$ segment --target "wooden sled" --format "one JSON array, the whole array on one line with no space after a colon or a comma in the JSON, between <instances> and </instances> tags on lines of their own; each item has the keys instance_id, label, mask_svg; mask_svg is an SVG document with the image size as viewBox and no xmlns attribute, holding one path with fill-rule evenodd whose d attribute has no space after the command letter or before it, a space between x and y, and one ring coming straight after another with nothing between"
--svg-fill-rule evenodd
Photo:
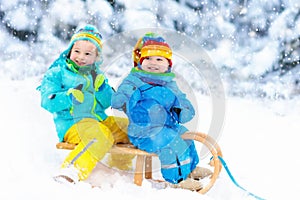
<instances>
[{"instance_id":1,"label":"wooden sled","mask_svg":"<svg viewBox=\"0 0 300 200\"><path fill-rule=\"evenodd\" d=\"M137 149L137 148L130 144L116 144L110 149L110 153L115 154L113 153L136 155L136 166L134 174L134 180L133 180L136 185L141 186L144 178L147 179L152 179L152 157L156 157L158 155L154 154L148 153L142 150ZM214 168L213 173L209 179L210 179L208 183L204 185L202 189L196 192L203 194L210 190L214 184L221 170L222 165L218 157L222 157L222 152L216 141L206 134L199 132L187 132L182 135L182 139L189 140L193 140L201 143L206 146L206 148L210 151L212 158L210 161L210 166ZM65 149L70 150L74 149L76 145L62 142L56 144L56 149Z\"/></svg>"}]
</instances>

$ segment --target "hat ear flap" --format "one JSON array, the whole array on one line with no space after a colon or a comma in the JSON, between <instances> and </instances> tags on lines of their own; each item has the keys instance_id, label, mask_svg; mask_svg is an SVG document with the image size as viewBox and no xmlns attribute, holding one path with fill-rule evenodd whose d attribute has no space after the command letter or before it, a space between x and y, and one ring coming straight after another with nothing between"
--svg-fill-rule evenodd
<instances>
[{"instance_id":1,"label":"hat ear flap","mask_svg":"<svg viewBox=\"0 0 300 200\"><path fill-rule=\"evenodd\" d=\"M143 45L143 41L141 40L144 38L140 38L137 42L135 46L132 54L134 63L134 66L137 66L139 62L141 55L141 51L140 51Z\"/></svg>"},{"instance_id":2,"label":"hat ear flap","mask_svg":"<svg viewBox=\"0 0 300 200\"><path fill-rule=\"evenodd\" d=\"M168 59L170 69L172 67L172 63L173 64L171 59Z\"/></svg>"}]
</instances>

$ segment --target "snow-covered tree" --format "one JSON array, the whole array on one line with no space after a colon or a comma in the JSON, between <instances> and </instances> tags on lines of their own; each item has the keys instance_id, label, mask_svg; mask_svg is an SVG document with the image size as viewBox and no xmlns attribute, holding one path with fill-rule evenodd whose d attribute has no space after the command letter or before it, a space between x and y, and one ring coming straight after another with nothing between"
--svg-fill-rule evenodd
<instances>
[{"instance_id":1,"label":"snow-covered tree","mask_svg":"<svg viewBox=\"0 0 300 200\"><path fill-rule=\"evenodd\" d=\"M22 78L43 73L49 65L66 44L78 26L85 23L90 23L96 25L102 33L104 38L108 38L121 32L150 27L164 28L182 33L191 38L211 55L213 61L228 86L228 93L234 95L246 95L267 96L273 98L284 98L299 95L300 69L299 59L300 55L300 4L298 0L188 0L59 0L16 0L10 1L0 0L0 36L5 39L0 42L0 47L4 49L4 54L0 55L2 60L9 61L0 69L7 76L15 78ZM14 69L11 65L15 66L21 61L28 67L26 71Z\"/></svg>"}]
</instances>

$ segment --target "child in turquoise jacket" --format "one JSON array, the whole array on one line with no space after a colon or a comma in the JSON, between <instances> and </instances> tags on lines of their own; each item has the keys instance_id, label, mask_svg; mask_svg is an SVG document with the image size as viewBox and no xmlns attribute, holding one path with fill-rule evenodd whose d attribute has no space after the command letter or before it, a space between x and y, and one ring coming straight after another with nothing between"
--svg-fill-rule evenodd
<instances>
[{"instance_id":1,"label":"child in turquoise jacket","mask_svg":"<svg viewBox=\"0 0 300 200\"><path fill-rule=\"evenodd\" d=\"M158 155L161 163L161 171L164 179L171 183L176 184L181 183L182 185L188 180L193 182L193 189L200 189L202 186L187 178L196 167L199 161L196 149L193 141L181 139L181 135L189 130L181 124L191 121L195 114L194 108L184 93L181 92L174 80L175 74L171 72L172 64L172 52L169 46L163 38L153 33L148 33L138 41L133 52L134 60L134 67L126 78L122 82L119 86L117 91L112 98L112 107L124 111L129 119L128 133L130 141L138 148Z\"/></svg>"},{"instance_id":2,"label":"child in turquoise jacket","mask_svg":"<svg viewBox=\"0 0 300 200\"><path fill-rule=\"evenodd\" d=\"M72 143L77 145L75 149L68 155L62 165L62 169L59 173L59 175L54 178L59 181L64 180L74 183L80 180L85 180L89 175L96 165L110 149L114 143L128 143L127 129L128 119L109 116L104 111L111 106L111 99L113 90L100 68L102 61L102 38L97 28L91 25L86 25L78 30L72 37L69 46L49 68L45 74L39 89L41 93L41 106L53 114L55 124L58 136L60 142ZM130 169L132 158L115 155L110 158L110 165L123 169Z\"/></svg>"}]
</instances>

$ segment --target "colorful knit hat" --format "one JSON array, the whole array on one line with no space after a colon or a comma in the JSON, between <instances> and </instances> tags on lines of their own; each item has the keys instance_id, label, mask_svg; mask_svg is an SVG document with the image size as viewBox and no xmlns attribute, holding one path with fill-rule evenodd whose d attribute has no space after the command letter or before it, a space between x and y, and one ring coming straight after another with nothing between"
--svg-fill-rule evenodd
<instances>
[{"instance_id":1,"label":"colorful knit hat","mask_svg":"<svg viewBox=\"0 0 300 200\"><path fill-rule=\"evenodd\" d=\"M166 58L169 62L170 68L172 65L172 51L170 47L166 42L164 38L160 36L155 33L149 32L150 33L146 33L143 37L139 39L134 48L133 52L133 56L134 66L137 66L142 63L142 62L145 57L154 56L161 56Z\"/></svg>"},{"instance_id":2,"label":"colorful knit hat","mask_svg":"<svg viewBox=\"0 0 300 200\"><path fill-rule=\"evenodd\" d=\"M69 46L70 49L74 44L76 41L81 40L86 40L92 42L97 48L99 54L102 50L102 37L97 28L92 25L89 25L89 24L81 28L75 32L71 39Z\"/></svg>"}]
</instances>

